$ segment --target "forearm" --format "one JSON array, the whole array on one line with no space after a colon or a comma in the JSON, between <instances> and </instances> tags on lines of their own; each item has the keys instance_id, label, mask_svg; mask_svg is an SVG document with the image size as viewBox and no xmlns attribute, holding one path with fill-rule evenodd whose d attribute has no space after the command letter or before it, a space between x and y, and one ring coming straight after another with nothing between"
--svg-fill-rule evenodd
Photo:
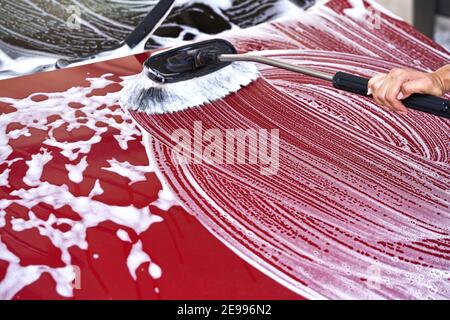
<instances>
[{"instance_id":1,"label":"forearm","mask_svg":"<svg viewBox=\"0 0 450 320\"><path fill-rule=\"evenodd\" d=\"M446 93L450 92L450 64L447 65L435 71L434 73L437 77L441 83L443 88L444 93Z\"/></svg>"}]
</instances>

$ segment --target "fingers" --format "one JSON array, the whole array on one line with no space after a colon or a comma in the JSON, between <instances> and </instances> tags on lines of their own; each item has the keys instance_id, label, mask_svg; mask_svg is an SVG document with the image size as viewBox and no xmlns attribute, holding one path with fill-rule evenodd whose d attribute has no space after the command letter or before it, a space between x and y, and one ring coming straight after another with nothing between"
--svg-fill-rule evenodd
<instances>
[{"instance_id":1,"label":"fingers","mask_svg":"<svg viewBox=\"0 0 450 320\"><path fill-rule=\"evenodd\" d=\"M378 74L369 81L369 90L372 94L375 101L386 109L389 110L406 113L407 109L400 100L406 98L403 86L409 79L418 73L422 73L413 70L405 69L392 69L389 74Z\"/></svg>"},{"instance_id":2,"label":"fingers","mask_svg":"<svg viewBox=\"0 0 450 320\"><path fill-rule=\"evenodd\" d=\"M433 73L428 73L410 69L401 69L397 68L392 70L387 74L381 73L374 76L368 83L368 94L372 94L375 101L386 109L389 110L401 112L407 112L407 109L401 101L416 93L429 94L439 96L444 93L442 81Z\"/></svg>"},{"instance_id":3,"label":"fingers","mask_svg":"<svg viewBox=\"0 0 450 320\"><path fill-rule=\"evenodd\" d=\"M401 69L397 68L390 71L389 74L378 74L369 81L369 94L371 94L377 103L389 110L403 112L407 112L407 109L401 101L409 97L414 93L429 94L437 96L442 96L445 92L445 86L440 77L435 73L431 73L423 72L411 69Z\"/></svg>"},{"instance_id":4,"label":"fingers","mask_svg":"<svg viewBox=\"0 0 450 320\"><path fill-rule=\"evenodd\" d=\"M386 110L396 111L401 112L407 112L406 107L399 101L398 97L401 91L402 79L395 76L391 74L378 74L369 81L369 93L372 93L374 100Z\"/></svg>"},{"instance_id":5,"label":"fingers","mask_svg":"<svg viewBox=\"0 0 450 320\"><path fill-rule=\"evenodd\" d=\"M418 79L408 81L402 84L401 91L406 99L414 93L429 94L438 96L442 96L442 92L437 84L436 84L431 75L427 75Z\"/></svg>"},{"instance_id":6,"label":"fingers","mask_svg":"<svg viewBox=\"0 0 450 320\"><path fill-rule=\"evenodd\" d=\"M403 95L399 93L401 93L401 89L404 82L404 79L402 75L397 76L391 75L389 81L384 82L383 87L384 85L384 96L382 100L385 106L386 106L391 110L399 112L406 113L407 111L406 107L405 107L398 97L403 98Z\"/></svg>"}]
</instances>

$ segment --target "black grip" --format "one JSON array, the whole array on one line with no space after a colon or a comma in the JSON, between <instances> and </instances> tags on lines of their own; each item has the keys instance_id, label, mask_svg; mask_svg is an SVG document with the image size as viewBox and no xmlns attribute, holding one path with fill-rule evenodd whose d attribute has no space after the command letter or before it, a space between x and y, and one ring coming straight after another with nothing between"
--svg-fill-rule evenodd
<instances>
[{"instance_id":1,"label":"black grip","mask_svg":"<svg viewBox=\"0 0 450 320\"><path fill-rule=\"evenodd\" d=\"M450 118L450 100L445 99L429 95L418 94L414 94L406 99L402 100L402 102L406 107L423 112L446 118ZM369 79L365 78L342 72L337 72L333 78L333 85L335 88L367 96Z\"/></svg>"}]
</instances>

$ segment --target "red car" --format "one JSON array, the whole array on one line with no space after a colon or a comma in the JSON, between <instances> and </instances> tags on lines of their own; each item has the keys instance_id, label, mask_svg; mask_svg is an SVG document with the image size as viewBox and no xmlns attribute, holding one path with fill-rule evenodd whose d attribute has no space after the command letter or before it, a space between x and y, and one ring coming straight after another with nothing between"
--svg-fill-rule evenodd
<instances>
[{"instance_id":1,"label":"red car","mask_svg":"<svg viewBox=\"0 0 450 320\"><path fill-rule=\"evenodd\" d=\"M450 160L450 120L411 110L407 115L388 112L370 99L337 90L325 81L258 64L260 75L256 81L223 99L186 111L157 115L127 111L118 104L121 88L140 72L149 52L127 57L0 81L0 299L13 299L365 299L448 299L450 295ZM283 19L235 32L222 34L242 52L259 51L264 55L329 72L344 71L368 77L400 66L432 71L450 61L450 53L383 9L367 3L354 7L353 1L333 0ZM202 138L207 130L254 130L263 135L273 133L266 147L278 139L269 162L178 163L173 161L174 131L181 129L193 134L197 125ZM379 25L371 23L371 12L377 12ZM200 140L199 147L202 153L208 144Z\"/></svg>"}]
</instances>

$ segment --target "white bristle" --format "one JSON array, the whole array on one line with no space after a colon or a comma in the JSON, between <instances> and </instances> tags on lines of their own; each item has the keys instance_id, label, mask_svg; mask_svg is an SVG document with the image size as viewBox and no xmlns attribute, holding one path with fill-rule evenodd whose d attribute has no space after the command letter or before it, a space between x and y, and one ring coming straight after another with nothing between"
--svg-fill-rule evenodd
<instances>
[{"instance_id":1,"label":"white bristle","mask_svg":"<svg viewBox=\"0 0 450 320\"><path fill-rule=\"evenodd\" d=\"M176 83L161 84L155 82L148 78L144 72L138 75L129 82L121 91L120 102L121 106L125 108L151 114L159 114L175 112L202 105L223 98L232 93L237 91L242 87L247 85L259 77L259 73L255 64L246 62L234 62L230 65L217 71L204 76Z\"/></svg>"}]
</instances>

